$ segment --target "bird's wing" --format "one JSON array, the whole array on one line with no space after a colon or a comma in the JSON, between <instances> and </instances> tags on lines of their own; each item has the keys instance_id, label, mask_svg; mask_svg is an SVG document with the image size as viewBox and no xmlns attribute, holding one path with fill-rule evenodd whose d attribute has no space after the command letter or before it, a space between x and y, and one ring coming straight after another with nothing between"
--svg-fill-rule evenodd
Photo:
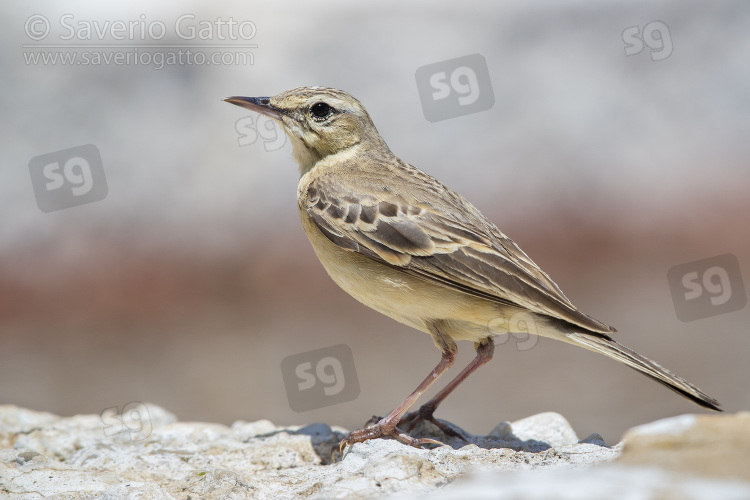
<instances>
[{"instance_id":1,"label":"bird's wing","mask_svg":"<svg viewBox=\"0 0 750 500\"><path fill-rule=\"evenodd\" d=\"M537 313L555 317L596 332L611 333L614 329L582 313L565 296L556 284L511 240L504 235L467 201L441 184L440 204L449 203L449 208L436 208L437 204L428 201L416 202L386 188L373 191L373 187L347 183L339 177L334 180L322 175L308 185L303 207L320 230L329 240L341 247L361 254L407 273L460 291L508 305L519 306ZM431 193L423 192L425 199L431 198Z\"/></svg>"}]
</instances>

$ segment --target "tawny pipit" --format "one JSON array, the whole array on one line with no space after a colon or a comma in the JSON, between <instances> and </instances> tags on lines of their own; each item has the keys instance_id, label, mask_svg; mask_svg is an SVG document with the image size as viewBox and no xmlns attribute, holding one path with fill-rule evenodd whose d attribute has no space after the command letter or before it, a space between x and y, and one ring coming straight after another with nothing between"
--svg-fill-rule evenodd
<instances>
[{"instance_id":1,"label":"tawny pipit","mask_svg":"<svg viewBox=\"0 0 750 500\"><path fill-rule=\"evenodd\" d=\"M301 87L270 97L229 97L225 101L267 115L279 123L290 138L301 176L298 188L298 205L303 227L320 261L335 282L358 301L402 323L430 334L442 354L441 360L415 391L384 419L346 436L340 447L382 436L393 436L415 447L435 440L413 438L396 427L407 410L430 385L453 364L457 351L456 340L474 341L477 356L453 381L409 418L413 426L418 418L429 420L453 435L452 431L432 417L437 406L461 382L493 356L493 336L513 329L515 323L509 319L521 314L535 325L534 333L596 351L632 367L701 406L719 411L718 402L690 383L643 356L622 345L608 335L616 330L578 310L543 270L468 201L432 177L395 156L382 139L362 104L345 92L331 88Z\"/></svg>"}]
</instances>

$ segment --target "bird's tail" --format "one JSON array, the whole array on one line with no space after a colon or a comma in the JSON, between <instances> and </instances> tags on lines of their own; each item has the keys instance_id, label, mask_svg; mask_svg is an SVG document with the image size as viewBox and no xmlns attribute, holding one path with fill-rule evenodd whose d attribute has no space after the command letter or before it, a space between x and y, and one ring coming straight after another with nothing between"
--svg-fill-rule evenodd
<instances>
[{"instance_id":1,"label":"bird's tail","mask_svg":"<svg viewBox=\"0 0 750 500\"><path fill-rule=\"evenodd\" d=\"M657 363L622 345L605 335L570 332L565 334L565 340L571 343L602 354L621 362L642 373L688 399L703 407L718 411L723 411L719 408L720 403L686 380L674 374Z\"/></svg>"}]
</instances>

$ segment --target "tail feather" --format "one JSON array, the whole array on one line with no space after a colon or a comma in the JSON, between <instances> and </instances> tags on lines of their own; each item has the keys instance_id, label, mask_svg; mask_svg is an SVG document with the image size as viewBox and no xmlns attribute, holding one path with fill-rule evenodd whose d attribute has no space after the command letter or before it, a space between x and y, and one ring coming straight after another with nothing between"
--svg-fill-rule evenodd
<instances>
[{"instance_id":1,"label":"tail feather","mask_svg":"<svg viewBox=\"0 0 750 500\"><path fill-rule=\"evenodd\" d=\"M622 345L604 335L580 333L565 333L565 340L569 342L592 351L600 353L623 363L640 372L699 405L703 407L722 412L719 402L705 393L697 387L653 361Z\"/></svg>"}]
</instances>

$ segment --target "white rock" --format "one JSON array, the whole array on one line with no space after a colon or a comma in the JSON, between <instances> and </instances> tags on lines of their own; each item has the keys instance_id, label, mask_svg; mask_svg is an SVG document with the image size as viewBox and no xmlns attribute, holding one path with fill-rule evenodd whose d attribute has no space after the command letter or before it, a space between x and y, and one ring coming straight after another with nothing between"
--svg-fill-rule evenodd
<instances>
[{"instance_id":1,"label":"white rock","mask_svg":"<svg viewBox=\"0 0 750 500\"><path fill-rule=\"evenodd\" d=\"M750 496L750 484L736 480L720 481L712 478L690 477L654 467L632 467L616 465L602 465L594 471L590 469L560 470L562 469L479 474L468 478L460 479L436 492L417 496L397 495L389 498L393 500L419 499L430 500L643 500L679 499L684 500L747 500Z\"/></svg>"},{"instance_id":2,"label":"white rock","mask_svg":"<svg viewBox=\"0 0 750 500\"><path fill-rule=\"evenodd\" d=\"M154 405L144 405L119 433L112 419L90 414L64 418L11 406L0 406L0 497L9 499L60 498L206 499L243 498L273 499L382 498L397 494L408 499L427 494L431 498L617 498L656 498L658 493L676 491L705 492L709 488L728 493L744 492L745 483L703 478L681 484L676 474L653 467L646 473L624 465L602 467L620 455L622 446L607 447L596 434L580 442L564 418L556 414L543 414L499 426L488 436L474 436L446 422L467 439L447 436L430 422L419 422L411 434L430 437L447 443L432 449L416 449L391 439L378 439L352 445L331 464L331 451L345 434L323 423L281 428L268 421L237 422L230 426L193 422L177 422L172 414ZM491 475L465 479L482 471ZM625 496L632 489L643 496ZM659 490L660 481L667 486ZM736 425L744 425L742 417Z\"/></svg>"},{"instance_id":3,"label":"white rock","mask_svg":"<svg viewBox=\"0 0 750 500\"><path fill-rule=\"evenodd\" d=\"M662 419L652 422L634 427L628 431L634 435L651 435L666 434L679 435L693 427L697 423L696 415L689 414Z\"/></svg>"},{"instance_id":4,"label":"white rock","mask_svg":"<svg viewBox=\"0 0 750 500\"><path fill-rule=\"evenodd\" d=\"M513 434L523 441L531 440L538 441L545 443L552 447L577 443L579 439L567 420L560 414L553 412L546 412L522 419L512 423L511 426Z\"/></svg>"}]
</instances>

